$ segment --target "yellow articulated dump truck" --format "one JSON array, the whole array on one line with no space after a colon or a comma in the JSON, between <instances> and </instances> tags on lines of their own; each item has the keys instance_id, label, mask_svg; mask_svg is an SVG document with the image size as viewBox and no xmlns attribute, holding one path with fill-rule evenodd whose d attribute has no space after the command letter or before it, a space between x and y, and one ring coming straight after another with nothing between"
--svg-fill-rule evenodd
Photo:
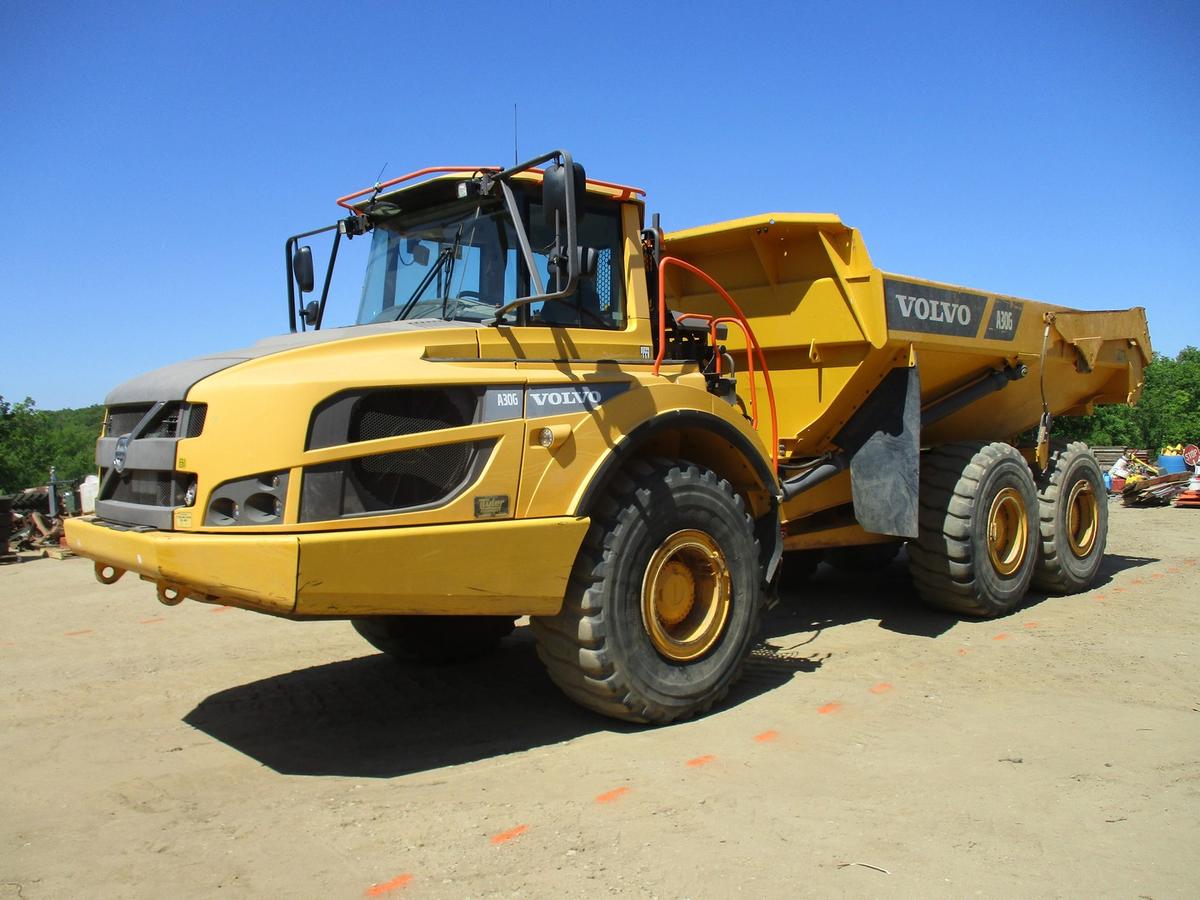
<instances>
[{"instance_id":1,"label":"yellow articulated dump truck","mask_svg":"<svg viewBox=\"0 0 1200 900\"><path fill-rule=\"evenodd\" d=\"M513 167L429 168L339 199L344 218L285 242L290 334L152 371L112 390L96 455L103 477L94 517L69 520L67 540L107 584L130 571L155 584L160 601L221 603L295 620L346 619L376 648L403 659L447 660L485 653L527 615L549 675L572 699L602 714L660 724L703 712L727 693L752 646L762 612L782 579L800 582L819 558L859 567L889 561L905 543L912 579L925 602L969 616L999 616L1019 606L1030 587L1061 594L1084 590L1099 571L1108 515L1100 470L1086 446L1051 442L1051 418L1138 399L1151 350L1144 311L1083 312L879 271L858 233L831 214L772 213L670 233L647 221L640 189L592 179L562 150ZM323 328L339 243L369 241L359 309L353 325ZM329 231L330 258L319 280L306 237ZM1039 438L1023 449L1012 442L1037 425Z\"/></svg>"}]
</instances>

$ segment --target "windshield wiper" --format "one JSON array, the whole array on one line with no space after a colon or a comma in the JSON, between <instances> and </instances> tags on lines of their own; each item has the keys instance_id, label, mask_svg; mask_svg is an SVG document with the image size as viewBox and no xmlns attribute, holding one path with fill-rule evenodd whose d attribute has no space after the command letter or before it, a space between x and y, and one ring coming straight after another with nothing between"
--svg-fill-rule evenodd
<instances>
[{"instance_id":1,"label":"windshield wiper","mask_svg":"<svg viewBox=\"0 0 1200 900\"><path fill-rule=\"evenodd\" d=\"M437 260L415 289L394 321L404 319L437 274L453 254L450 247L441 251Z\"/></svg>"},{"instance_id":2,"label":"windshield wiper","mask_svg":"<svg viewBox=\"0 0 1200 900\"><path fill-rule=\"evenodd\" d=\"M464 226L460 223L456 232L455 238L450 250L449 262L447 267L446 280L446 287L442 301L442 318L447 319L447 309L450 291L452 290L452 279L455 264ZM478 217L478 206L475 213Z\"/></svg>"}]
</instances>

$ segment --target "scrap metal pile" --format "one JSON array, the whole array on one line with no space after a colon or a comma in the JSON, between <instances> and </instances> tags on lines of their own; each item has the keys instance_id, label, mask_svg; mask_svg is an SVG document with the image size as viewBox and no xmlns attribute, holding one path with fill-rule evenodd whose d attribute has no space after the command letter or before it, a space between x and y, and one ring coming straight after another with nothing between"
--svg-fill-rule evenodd
<instances>
[{"instance_id":1,"label":"scrap metal pile","mask_svg":"<svg viewBox=\"0 0 1200 900\"><path fill-rule=\"evenodd\" d=\"M0 523L0 536L5 538L0 544L0 558L17 551L58 549L63 536L63 516L50 514L50 499L48 487L42 487L23 491L4 499L4 503L0 505L0 516L8 516L8 521ZM66 508L61 495L55 509L62 511Z\"/></svg>"},{"instance_id":2,"label":"scrap metal pile","mask_svg":"<svg viewBox=\"0 0 1200 900\"><path fill-rule=\"evenodd\" d=\"M1195 468L1200 461L1200 448L1190 444L1185 448L1167 448L1159 458L1159 462L1167 471L1134 462L1133 473L1126 481L1121 491L1122 504L1127 507L1173 505L1180 507L1200 507L1200 479L1195 473Z\"/></svg>"},{"instance_id":3,"label":"scrap metal pile","mask_svg":"<svg viewBox=\"0 0 1200 900\"><path fill-rule=\"evenodd\" d=\"M1189 508L1200 509L1200 471L1190 479L1183 491L1176 496L1173 504L1178 508ZM1193 445L1188 445L1183 454L1185 464L1195 468L1200 462L1200 449Z\"/></svg>"}]
</instances>

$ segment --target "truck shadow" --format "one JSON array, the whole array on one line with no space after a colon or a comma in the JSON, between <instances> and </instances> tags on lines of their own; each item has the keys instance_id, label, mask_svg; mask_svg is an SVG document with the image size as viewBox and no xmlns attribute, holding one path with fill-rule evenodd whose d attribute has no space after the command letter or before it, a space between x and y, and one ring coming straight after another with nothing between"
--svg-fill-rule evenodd
<instances>
[{"instance_id":1,"label":"truck shadow","mask_svg":"<svg viewBox=\"0 0 1200 900\"><path fill-rule=\"evenodd\" d=\"M388 778L491 758L575 739L593 733L634 733L646 727L605 718L574 705L553 685L536 655L529 628L520 628L492 654L475 662L442 667L404 665L378 654L302 669L225 690L205 698L182 721L281 774ZM729 708L782 685L798 672L813 671L820 663L767 651L751 657L743 677L720 707Z\"/></svg>"},{"instance_id":2,"label":"truck shadow","mask_svg":"<svg viewBox=\"0 0 1200 900\"><path fill-rule=\"evenodd\" d=\"M566 699L549 679L536 654L530 629L522 626L491 655L471 663L442 667L401 665L380 653L293 671L221 691L206 698L183 718L186 723L281 774L388 778L482 760L571 740L594 733L633 734L646 726L621 723L584 710ZM823 564L811 581L799 590L781 591L783 602L767 615L760 637L769 641L753 650L743 675L715 714L780 687L799 674L817 672L827 654L819 650L823 630L874 619L882 629L935 639L965 619L921 605L901 559L877 573L845 574ZM1124 571L1158 561L1152 558L1108 555L1095 586L1106 585ZM1057 598L1031 593L1023 610Z\"/></svg>"},{"instance_id":3,"label":"truck shadow","mask_svg":"<svg viewBox=\"0 0 1200 900\"><path fill-rule=\"evenodd\" d=\"M878 572L845 573L823 563L810 580L801 586L780 591L780 604L766 618L763 635L775 645L780 645L779 637L799 635L801 639L786 647L798 648L815 640L817 636L803 637L807 633L863 621L876 620L880 628L902 634L938 638L960 623L980 621L923 605L907 572L905 557L902 551L897 560ZM1157 558L1107 554L1091 589L1100 589L1112 583L1122 572L1158 562ZM1010 615L1021 614L1043 603L1062 601L1061 597L1031 590L1021 606Z\"/></svg>"}]
</instances>

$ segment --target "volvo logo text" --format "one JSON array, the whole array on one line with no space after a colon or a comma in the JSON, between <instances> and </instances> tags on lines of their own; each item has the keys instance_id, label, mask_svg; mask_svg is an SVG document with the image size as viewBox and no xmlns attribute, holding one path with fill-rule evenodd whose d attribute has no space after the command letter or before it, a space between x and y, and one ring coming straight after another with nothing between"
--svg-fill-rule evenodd
<instances>
[{"instance_id":1,"label":"volvo logo text","mask_svg":"<svg viewBox=\"0 0 1200 900\"><path fill-rule=\"evenodd\" d=\"M955 322L965 327L971 324L971 309L964 304L949 301L929 300L923 297L895 294L894 296L899 306L901 314L906 317L914 317L923 321L951 323Z\"/></svg>"}]
</instances>

